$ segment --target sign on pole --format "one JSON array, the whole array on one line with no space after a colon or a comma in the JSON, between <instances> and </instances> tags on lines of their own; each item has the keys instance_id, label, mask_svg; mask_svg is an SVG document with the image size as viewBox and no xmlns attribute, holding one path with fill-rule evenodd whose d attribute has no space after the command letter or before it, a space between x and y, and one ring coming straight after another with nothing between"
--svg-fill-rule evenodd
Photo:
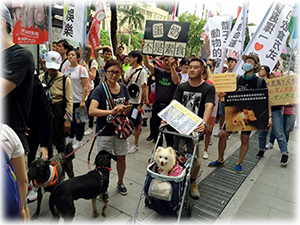
<instances>
[{"instance_id":1,"label":"sign on pole","mask_svg":"<svg viewBox=\"0 0 300 225\"><path fill-rule=\"evenodd\" d=\"M185 56L188 38L189 33L189 29L190 23L182 22L159 21L147 20L144 34L144 38L145 44L142 49L143 54L152 55L157 55L172 56L182 58Z\"/></svg>"},{"instance_id":2,"label":"sign on pole","mask_svg":"<svg viewBox=\"0 0 300 225\"><path fill-rule=\"evenodd\" d=\"M43 2L24 2L22 6L12 9L13 35L13 42L19 44L43 44L49 40L49 23L48 25L49 10L50 6L48 6Z\"/></svg>"},{"instance_id":3,"label":"sign on pole","mask_svg":"<svg viewBox=\"0 0 300 225\"><path fill-rule=\"evenodd\" d=\"M289 5L282 2L274 2L270 7L261 23L257 29L254 35L248 44L243 54L246 55L257 55L260 59L261 65L266 65L273 69L277 62L282 52L282 50L289 34L288 28L292 12L292 7ZM245 63L241 60L239 60L233 72L239 75L243 74L242 65Z\"/></svg>"}]
</instances>

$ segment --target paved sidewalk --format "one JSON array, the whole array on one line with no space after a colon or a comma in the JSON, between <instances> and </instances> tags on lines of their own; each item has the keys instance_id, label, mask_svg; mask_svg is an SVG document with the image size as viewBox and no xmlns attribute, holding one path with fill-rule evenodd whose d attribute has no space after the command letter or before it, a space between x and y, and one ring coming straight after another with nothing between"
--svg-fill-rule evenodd
<instances>
[{"instance_id":1,"label":"paved sidewalk","mask_svg":"<svg viewBox=\"0 0 300 225\"><path fill-rule=\"evenodd\" d=\"M236 193L227 206L216 223L237 223L241 221L263 220L262 221L292 220L296 219L296 210L298 206L298 202L296 198L296 191L297 187L296 176L294 171L299 154L297 152L298 140L295 130L291 135L289 144L290 158L290 162L286 168L281 167L279 162L281 155L276 143L273 149L266 152L264 157L260 161ZM149 120L148 127L142 127L142 132L140 138L138 152L127 155L126 160L127 166L125 174L125 184L128 190L128 196L123 196L119 194L116 186L117 178L115 162L112 162L112 170L110 178L109 193L109 205L106 218L100 216L93 219L92 212L92 205L91 200L80 199L75 202L76 212L73 223L85 222L92 223L117 223L124 224L128 222L134 214L138 200L146 174L146 166L152 152L154 145L153 141L147 143L146 138L149 133ZM75 176L81 175L88 172L87 161L87 156L92 142L89 142L76 153L76 158L73 160ZM156 223L169 222L155 212L145 207L143 197L139 210L138 220L144 223ZM202 160L201 175L198 180L198 183L214 169L208 167L208 163L217 159L217 152L218 138L212 136L213 145L209 147L209 159ZM49 197L50 193L45 193L43 199L40 215L36 222L42 224L51 222L51 215L48 204ZM227 149L225 153L225 158L230 155L240 146L239 137L239 133L231 134L231 138L227 143ZM36 202L29 204L31 215L34 214L36 207ZM95 145L91 158L92 164L97 152ZM97 206L99 211L101 211L103 203L98 199ZM129 139L129 143L133 143L133 135ZM91 135L84 137L84 141L93 136ZM60 223L64 222L60 219Z\"/></svg>"}]
</instances>

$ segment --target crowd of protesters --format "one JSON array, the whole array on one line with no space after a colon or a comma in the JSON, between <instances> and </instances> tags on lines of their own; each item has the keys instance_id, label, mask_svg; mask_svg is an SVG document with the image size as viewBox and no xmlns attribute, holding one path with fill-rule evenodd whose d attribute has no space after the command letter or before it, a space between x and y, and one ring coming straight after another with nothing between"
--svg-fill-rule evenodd
<instances>
[{"instance_id":1,"label":"crowd of protesters","mask_svg":"<svg viewBox=\"0 0 300 225\"><path fill-rule=\"evenodd\" d=\"M191 197L199 200L200 194L196 180L201 166L201 158L208 159L208 148L212 145L211 138L215 124L220 123L213 136L219 137L218 148L218 157L216 161L209 163L210 168L224 166L224 154L227 142L232 132L226 131L224 103L224 97L227 93L216 93L210 76L214 71L216 64L213 59L197 57L193 55L189 58L178 59L173 57L143 55L141 51L135 50L125 55L123 46L119 46L118 51L113 58L113 49L109 46L99 46L94 49L89 45L79 48L74 47L64 40L53 42L49 51L43 50L39 60L42 71L40 75L35 74L33 56L29 51L12 42L10 37L11 27L11 20L8 10L3 7L1 17L5 25L1 27L4 62L4 70L1 79L1 98L4 103L1 138L1 143L13 143L2 146L6 151L10 151L11 160L18 171L16 175L20 190L21 205L19 214L23 219L28 218L29 212L25 202L33 202L36 198L33 185L28 182L26 175L27 168L34 159L39 145L41 157L47 160L54 155L53 144L58 152L63 152L67 143L73 143L73 148L79 148L82 144L83 136L94 134L105 127L97 138L98 151L104 149L114 153L117 157L118 190L123 196L128 193L124 180L126 168L126 154L133 154L139 150L140 132L143 126L147 126L147 119L143 119L143 105L152 108L152 115L149 119L150 132L146 140L163 145L163 139L157 140L161 123L165 123L157 114L169 104L174 98L202 118L203 122L195 129L200 135L205 144L203 149L198 149L197 159L193 165L193 173L191 177ZM259 131L259 151L256 158L263 157L265 150L273 147L276 138L282 155L281 165L286 166L289 160L288 149L289 132L294 128L296 114L294 105L287 103L281 106L272 106L269 112L268 128L271 134L267 142L268 131ZM236 91L250 89L266 88L266 80L278 76L284 76L285 72L281 71L278 64L272 71L267 65L261 65L259 57L251 55L242 56L244 74L239 74ZM130 147L128 140L120 139L115 136L115 127L111 124L107 124L106 117L123 111L128 104L133 106L129 114L129 118L133 123L135 132L134 141ZM239 156L234 172L243 173L242 162L248 151L251 131L241 131L241 144ZM175 140L171 135L164 135L166 145L181 149L185 144L189 152L193 149L187 140ZM232 73L239 59L231 56L227 58L223 67L223 73ZM106 83L114 102L114 107L108 107L102 83ZM88 123L82 121L75 116L80 109L84 111L88 117ZM187 98L200 96L191 109L187 104ZM212 117L214 107L219 109L217 115ZM136 90L131 86L134 82L138 86ZM94 130L94 121L96 117L96 127ZM22 162L15 166L16 162Z\"/></svg>"}]
</instances>

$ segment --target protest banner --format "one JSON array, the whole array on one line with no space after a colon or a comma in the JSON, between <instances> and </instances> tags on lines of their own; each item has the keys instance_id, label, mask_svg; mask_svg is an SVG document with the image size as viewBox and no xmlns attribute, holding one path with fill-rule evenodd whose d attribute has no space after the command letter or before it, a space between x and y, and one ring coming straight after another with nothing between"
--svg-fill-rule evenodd
<instances>
[{"instance_id":1,"label":"protest banner","mask_svg":"<svg viewBox=\"0 0 300 225\"><path fill-rule=\"evenodd\" d=\"M299 103L298 96L299 98L298 83L298 76L296 75L289 75L289 76L270 79L266 80L267 86L269 92L269 96L270 102L272 106L279 105L284 105L288 102L292 104L297 104Z\"/></svg>"},{"instance_id":2,"label":"protest banner","mask_svg":"<svg viewBox=\"0 0 300 225\"><path fill-rule=\"evenodd\" d=\"M194 131L197 126L203 122L203 120L191 111L186 108L176 100L173 100L169 105L160 112L159 111L158 116L164 120L176 130L180 133L188 135L192 133L192 131Z\"/></svg>"},{"instance_id":3,"label":"protest banner","mask_svg":"<svg viewBox=\"0 0 300 225\"><path fill-rule=\"evenodd\" d=\"M93 57L94 55L94 49L99 46L100 42L100 27L101 23L106 17L105 7L102 0L101 0L97 2L97 6L95 15L93 19L91 27L87 36L86 43L91 45L93 50Z\"/></svg>"},{"instance_id":4,"label":"protest banner","mask_svg":"<svg viewBox=\"0 0 300 225\"><path fill-rule=\"evenodd\" d=\"M268 89L256 89L254 90L249 90L233 92L228 92L225 98L225 111L226 131L241 131L264 130L268 129L269 110L268 105L269 105L268 98Z\"/></svg>"},{"instance_id":5,"label":"protest banner","mask_svg":"<svg viewBox=\"0 0 300 225\"><path fill-rule=\"evenodd\" d=\"M61 35L61 38L80 42L85 44L86 28L86 16L87 10L85 1L71 1L65 0L65 5L64 16L63 27Z\"/></svg>"},{"instance_id":6,"label":"protest banner","mask_svg":"<svg viewBox=\"0 0 300 225\"><path fill-rule=\"evenodd\" d=\"M223 69L223 65L225 60L226 54L225 44L227 40L229 33L231 29L232 21L232 15L225 15L221 16L213 17L208 18L209 35L210 41L210 52L211 58L215 60L216 63L214 72L217 73L221 73Z\"/></svg>"},{"instance_id":7,"label":"protest banner","mask_svg":"<svg viewBox=\"0 0 300 225\"><path fill-rule=\"evenodd\" d=\"M243 49L244 41L244 39L246 32L248 20L248 7L249 3L244 2L244 6L242 9L243 14L240 14L225 44L225 48L232 50L232 51L241 52L241 49Z\"/></svg>"},{"instance_id":8,"label":"protest banner","mask_svg":"<svg viewBox=\"0 0 300 225\"><path fill-rule=\"evenodd\" d=\"M49 37L49 23L48 25L49 9L50 7L46 5L42 2L23 2L22 7L12 8L13 36L13 42L17 44L44 44L44 42L48 41Z\"/></svg>"},{"instance_id":9,"label":"protest banner","mask_svg":"<svg viewBox=\"0 0 300 225\"><path fill-rule=\"evenodd\" d=\"M268 67L273 68L278 61L285 43L289 34L288 27L289 29L289 22L291 17L292 11L292 6L289 5L282 2L273 2L249 43L243 53L245 55L257 55L260 59L260 64L270 66ZM243 60L239 60L233 72L241 76L244 72L242 69L242 65L244 64Z\"/></svg>"},{"instance_id":10,"label":"protest banner","mask_svg":"<svg viewBox=\"0 0 300 225\"><path fill-rule=\"evenodd\" d=\"M190 23L182 22L160 21L147 20L145 28L144 37L145 44L142 50L143 54L150 55L157 55L172 56L182 58L185 56L188 38L189 33L189 29Z\"/></svg>"},{"instance_id":11,"label":"protest banner","mask_svg":"<svg viewBox=\"0 0 300 225\"><path fill-rule=\"evenodd\" d=\"M211 79L215 87L217 93L218 92L231 92L236 90L237 86L237 78L235 73L222 73L220 74L211 74Z\"/></svg>"}]
</instances>

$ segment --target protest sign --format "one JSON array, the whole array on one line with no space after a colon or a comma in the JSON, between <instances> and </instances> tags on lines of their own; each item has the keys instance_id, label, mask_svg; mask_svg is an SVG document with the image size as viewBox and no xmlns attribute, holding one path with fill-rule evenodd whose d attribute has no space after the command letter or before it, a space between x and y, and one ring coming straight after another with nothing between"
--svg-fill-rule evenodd
<instances>
[{"instance_id":1,"label":"protest sign","mask_svg":"<svg viewBox=\"0 0 300 225\"><path fill-rule=\"evenodd\" d=\"M299 103L298 96L299 98L298 83L298 76L296 75L290 75L290 76L275 78L266 80L267 86L269 92L269 96L270 102L272 106L277 105L285 105L287 101L288 102L292 104L297 104Z\"/></svg>"},{"instance_id":2,"label":"protest sign","mask_svg":"<svg viewBox=\"0 0 300 225\"><path fill-rule=\"evenodd\" d=\"M172 56L182 58L185 56L189 32L190 23L182 22L160 21L147 20L144 34L144 38L145 44L142 49L143 54L152 55L157 55Z\"/></svg>"},{"instance_id":3,"label":"protest sign","mask_svg":"<svg viewBox=\"0 0 300 225\"><path fill-rule=\"evenodd\" d=\"M229 33L231 29L232 21L232 16L230 15L225 15L221 16L213 17L208 18L209 35L210 41L210 52L211 58L215 60L216 63L214 72L217 73L221 73L223 69L223 66L226 54L225 44L227 40Z\"/></svg>"},{"instance_id":4,"label":"protest sign","mask_svg":"<svg viewBox=\"0 0 300 225\"><path fill-rule=\"evenodd\" d=\"M222 73L220 74L211 74L211 79L215 87L217 93L218 92L230 92L235 91L237 87L237 82L236 84L237 78L235 73Z\"/></svg>"},{"instance_id":5,"label":"protest sign","mask_svg":"<svg viewBox=\"0 0 300 225\"><path fill-rule=\"evenodd\" d=\"M281 2L273 2L262 21L256 31L254 35L248 44L243 54L246 55L257 55L260 59L260 64L270 66L268 67L273 68L278 61L285 43L289 34L288 27L289 29L289 22L291 17L292 11L292 6ZM244 72L242 69L242 65L244 64L243 60L239 60L233 72L241 76Z\"/></svg>"},{"instance_id":6,"label":"protest sign","mask_svg":"<svg viewBox=\"0 0 300 225\"><path fill-rule=\"evenodd\" d=\"M85 43L86 27L86 12L87 10L85 1L65 1L65 5L64 18L63 27L61 35L62 39L66 39L76 41L83 43Z\"/></svg>"},{"instance_id":7,"label":"protest sign","mask_svg":"<svg viewBox=\"0 0 300 225\"><path fill-rule=\"evenodd\" d=\"M40 3L34 2L24 2L22 7L12 8L13 36L13 42L19 44L44 44L44 42L48 41L49 37L49 26L48 22L49 10L49 6L47 6L41 2Z\"/></svg>"},{"instance_id":8,"label":"protest sign","mask_svg":"<svg viewBox=\"0 0 300 225\"><path fill-rule=\"evenodd\" d=\"M159 111L158 116L162 118L164 120L176 130L180 133L183 134L189 135L193 131L194 131L197 126L202 123L203 120L195 114L186 108L176 100L173 100L169 105L160 112Z\"/></svg>"},{"instance_id":9,"label":"protest sign","mask_svg":"<svg viewBox=\"0 0 300 225\"><path fill-rule=\"evenodd\" d=\"M269 111L268 106L269 105L268 98L268 89L256 89L254 90L249 90L233 92L228 92L225 98L225 111L226 131L242 131L263 130L267 130L268 128Z\"/></svg>"}]
</instances>

